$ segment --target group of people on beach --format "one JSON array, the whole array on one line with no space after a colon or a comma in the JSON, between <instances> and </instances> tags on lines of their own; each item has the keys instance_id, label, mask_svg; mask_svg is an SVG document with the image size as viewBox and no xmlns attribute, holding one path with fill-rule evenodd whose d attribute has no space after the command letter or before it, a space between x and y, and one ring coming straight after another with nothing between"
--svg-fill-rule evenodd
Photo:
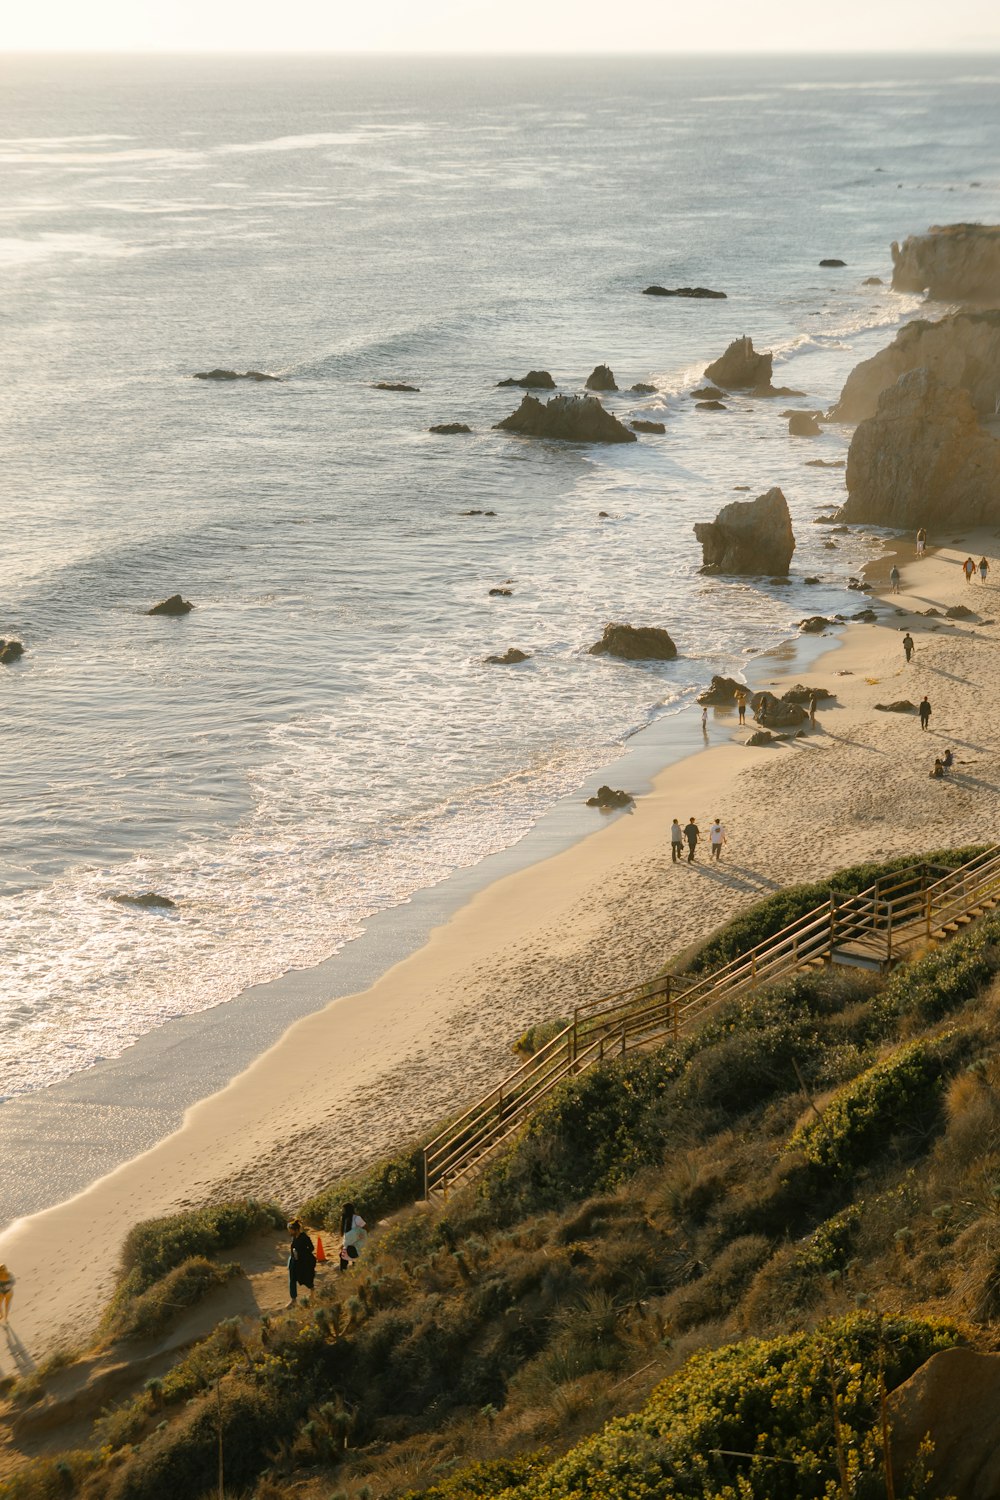
<instances>
[{"instance_id":1,"label":"group of people on beach","mask_svg":"<svg viewBox=\"0 0 1000 1500\"><path fill-rule=\"evenodd\" d=\"M977 565L972 557L968 556L962 566L967 583L971 583L978 570L982 585L985 584L990 570L990 565L984 554Z\"/></svg>"},{"instance_id":2,"label":"group of people on beach","mask_svg":"<svg viewBox=\"0 0 1000 1500\"><path fill-rule=\"evenodd\" d=\"M306 1293L302 1301L307 1305L314 1285L317 1264L327 1260L319 1234L315 1243L299 1218L293 1218L286 1226L291 1237L287 1264L289 1283L288 1309L297 1305L299 1287ZM341 1273L347 1271L358 1257L367 1239L367 1227L363 1218L356 1211L353 1203L347 1202L342 1207L340 1225L340 1245L338 1255L338 1268Z\"/></svg>"},{"instance_id":3,"label":"group of people on beach","mask_svg":"<svg viewBox=\"0 0 1000 1500\"><path fill-rule=\"evenodd\" d=\"M696 848L702 840L702 835L694 815L690 815L688 823L682 828L676 816L672 821L670 839L673 863L682 862L685 842L687 846L687 863L694 862ZM711 823L708 834L708 839L712 860L719 861L722 847L727 841L727 835L719 818L715 817Z\"/></svg>"}]
</instances>

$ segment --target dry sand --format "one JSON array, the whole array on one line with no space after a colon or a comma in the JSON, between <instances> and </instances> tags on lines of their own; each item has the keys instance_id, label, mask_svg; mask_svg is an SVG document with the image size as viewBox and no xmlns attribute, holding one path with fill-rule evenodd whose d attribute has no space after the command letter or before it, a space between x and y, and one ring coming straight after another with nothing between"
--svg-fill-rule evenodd
<instances>
[{"instance_id":1,"label":"dry sand","mask_svg":"<svg viewBox=\"0 0 1000 1500\"><path fill-rule=\"evenodd\" d=\"M226 1089L190 1109L180 1130L68 1202L14 1224L0 1238L0 1254L18 1278L12 1322L19 1345L0 1340L0 1368L26 1367L62 1340L86 1336L112 1286L121 1241L132 1223L226 1194L249 1192L276 1198L290 1209L337 1173L397 1147L472 1100L512 1067L511 1043L530 1021L566 1014L573 1004L643 979L687 945L775 888L869 859L997 838L1000 795L995 656L1000 635L1000 574L985 587L966 584L959 567L964 555L997 546L993 533L973 535L918 562L905 549L903 594L890 602L913 612L965 603L990 623L908 615L875 625L858 624L808 672L807 682L836 691L837 705L822 709L813 735L766 748L746 748L732 712L715 718L733 739L665 770L631 813L615 817L575 847L487 888L370 989L302 1020ZM693 865L671 866L669 820L693 813L704 831L717 813L729 833L721 864L709 865L706 845ZM933 705L930 731L923 733L915 716L874 712L874 703L926 694ZM934 757L950 744L959 764L944 783L928 779ZM914 661L905 666L900 632L908 625L917 642Z\"/></svg>"}]
</instances>

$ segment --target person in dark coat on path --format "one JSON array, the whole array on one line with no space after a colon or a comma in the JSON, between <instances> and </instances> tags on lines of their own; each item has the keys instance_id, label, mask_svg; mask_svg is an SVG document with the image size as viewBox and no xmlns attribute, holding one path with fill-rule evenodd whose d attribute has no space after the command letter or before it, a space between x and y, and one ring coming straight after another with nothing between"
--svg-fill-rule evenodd
<instances>
[{"instance_id":1,"label":"person in dark coat on path","mask_svg":"<svg viewBox=\"0 0 1000 1500\"><path fill-rule=\"evenodd\" d=\"M922 730L927 730L930 716L932 712L932 709L926 694L922 699L918 707L921 726Z\"/></svg>"},{"instance_id":2,"label":"person in dark coat on path","mask_svg":"<svg viewBox=\"0 0 1000 1500\"><path fill-rule=\"evenodd\" d=\"M306 1292L311 1292L314 1284L316 1261L315 1249L312 1241L299 1219L294 1219L287 1224L291 1239L288 1261L289 1285L289 1298L288 1307L296 1306L298 1287L303 1287ZM308 1296L303 1300L308 1303Z\"/></svg>"}]
</instances>

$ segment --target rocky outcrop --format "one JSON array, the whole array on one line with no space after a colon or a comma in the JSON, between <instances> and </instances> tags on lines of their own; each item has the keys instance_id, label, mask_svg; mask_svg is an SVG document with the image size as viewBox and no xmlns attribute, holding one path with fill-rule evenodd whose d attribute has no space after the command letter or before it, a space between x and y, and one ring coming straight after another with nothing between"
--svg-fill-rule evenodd
<instances>
[{"instance_id":1,"label":"rocky outcrop","mask_svg":"<svg viewBox=\"0 0 1000 1500\"><path fill-rule=\"evenodd\" d=\"M517 648L512 647L501 655L490 655L485 658L485 663L506 665L513 664L518 664L530 659L530 653L525 653Z\"/></svg>"},{"instance_id":2,"label":"rocky outcrop","mask_svg":"<svg viewBox=\"0 0 1000 1500\"><path fill-rule=\"evenodd\" d=\"M0 639L0 665L8 665L20 659L24 653L23 643L15 639Z\"/></svg>"},{"instance_id":3,"label":"rocky outcrop","mask_svg":"<svg viewBox=\"0 0 1000 1500\"><path fill-rule=\"evenodd\" d=\"M599 655L608 654L627 661L659 661L676 659L678 653L674 642L666 630L653 627L635 627L628 624L610 623L605 627L602 639L589 648L589 654Z\"/></svg>"},{"instance_id":4,"label":"rocky outcrop","mask_svg":"<svg viewBox=\"0 0 1000 1500\"><path fill-rule=\"evenodd\" d=\"M772 354L755 352L751 338L744 336L731 343L721 357L706 367L704 377L725 389L771 390Z\"/></svg>"},{"instance_id":5,"label":"rocky outcrop","mask_svg":"<svg viewBox=\"0 0 1000 1500\"><path fill-rule=\"evenodd\" d=\"M222 381L248 380L252 382L268 382L279 381L280 377L256 370L241 372L229 369L217 368L206 372L196 372L192 378L203 380Z\"/></svg>"},{"instance_id":6,"label":"rocky outcrop","mask_svg":"<svg viewBox=\"0 0 1000 1500\"><path fill-rule=\"evenodd\" d=\"M903 528L995 524L1000 520L1000 442L982 429L967 391L941 384L926 369L911 371L880 396L876 415L860 423L852 438L846 469L847 500L837 514L838 521L860 521Z\"/></svg>"},{"instance_id":7,"label":"rocky outcrop","mask_svg":"<svg viewBox=\"0 0 1000 1500\"><path fill-rule=\"evenodd\" d=\"M804 633L813 633L817 634L821 633L831 625L831 621L825 617L817 616L808 617L799 622L799 629Z\"/></svg>"},{"instance_id":8,"label":"rocky outcrop","mask_svg":"<svg viewBox=\"0 0 1000 1500\"><path fill-rule=\"evenodd\" d=\"M509 387L519 387L527 389L555 389L556 384L550 373L545 370L530 370L524 377L518 378L511 377L497 382L498 388Z\"/></svg>"},{"instance_id":9,"label":"rocky outcrop","mask_svg":"<svg viewBox=\"0 0 1000 1500\"><path fill-rule=\"evenodd\" d=\"M788 421L788 430L790 435L800 437L809 437L820 436L822 431L815 414L807 411L798 411L790 414Z\"/></svg>"},{"instance_id":10,"label":"rocky outcrop","mask_svg":"<svg viewBox=\"0 0 1000 1500\"><path fill-rule=\"evenodd\" d=\"M808 705L814 696L818 701L834 700L835 695L832 691L824 688L811 688L797 683L793 688L787 690L781 695L782 701Z\"/></svg>"},{"instance_id":11,"label":"rocky outcrop","mask_svg":"<svg viewBox=\"0 0 1000 1500\"><path fill-rule=\"evenodd\" d=\"M1000 302L1000 227L975 224L956 224L945 226L933 226L926 234L908 237L901 246L894 242L891 247L893 266L892 288L897 291L914 293L926 291L931 299L950 301L964 301L994 304Z\"/></svg>"},{"instance_id":12,"label":"rocky outcrop","mask_svg":"<svg viewBox=\"0 0 1000 1500\"><path fill-rule=\"evenodd\" d=\"M430 433L440 435L447 435L470 434L472 430L466 423L450 423L433 425L428 429Z\"/></svg>"},{"instance_id":13,"label":"rocky outcrop","mask_svg":"<svg viewBox=\"0 0 1000 1500\"><path fill-rule=\"evenodd\" d=\"M513 591L510 587L502 586L496 586L489 589L488 594L492 597L513 597Z\"/></svg>"},{"instance_id":14,"label":"rocky outcrop","mask_svg":"<svg viewBox=\"0 0 1000 1500\"><path fill-rule=\"evenodd\" d=\"M170 898L154 892L146 892L139 895L132 895L122 894L114 895L111 899L120 904L148 909L175 909L176 903Z\"/></svg>"},{"instance_id":15,"label":"rocky outcrop","mask_svg":"<svg viewBox=\"0 0 1000 1500\"><path fill-rule=\"evenodd\" d=\"M544 403L527 394L517 411L495 425L497 429L537 437L588 443L620 443L637 441L636 436L603 407L596 397L557 396Z\"/></svg>"},{"instance_id":16,"label":"rocky outcrop","mask_svg":"<svg viewBox=\"0 0 1000 1500\"><path fill-rule=\"evenodd\" d=\"M922 1443L930 1437L930 1465L935 1479L927 1494L959 1496L963 1500L996 1500L1000 1487L1000 1354L978 1352L969 1348L954 1348L937 1352L889 1395L887 1403L893 1468L897 1475L906 1475L918 1461Z\"/></svg>"},{"instance_id":17,"label":"rocky outcrop","mask_svg":"<svg viewBox=\"0 0 1000 1500\"><path fill-rule=\"evenodd\" d=\"M874 415L881 393L895 384L902 374L923 367L942 383L967 390L978 413L992 415L1000 388L1000 310L954 314L937 321L917 320L904 326L890 345L853 369L830 416L835 420L856 423Z\"/></svg>"},{"instance_id":18,"label":"rocky outcrop","mask_svg":"<svg viewBox=\"0 0 1000 1500\"><path fill-rule=\"evenodd\" d=\"M402 382L378 382L373 385L373 389L389 392L408 392L412 393L419 392L419 388L413 385Z\"/></svg>"},{"instance_id":19,"label":"rocky outcrop","mask_svg":"<svg viewBox=\"0 0 1000 1500\"><path fill-rule=\"evenodd\" d=\"M692 390L690 394L693 399L698 400L719 400L723 398L726 393L721 389L713 385L709 385Z\"/></svg>"},{"instance_id":20,"label":"rocky outcrop","mask_svg":"<svg viewBox=\"0 0 1000 1500\"><path fill-rule=\"evenodd\" d=\"M615 392L619 390L611 368L604 363L595 367L585 382L585 389L597 392Z\"/></svg>"},{"instance_id":21,"label":"rocky outcrop","mask_svg":"<svg viewBox=\"0 0 1000 1500\"><path fill-rule=\"evenodd\" d=\"M710 687L698 695L697 702L702 705L713 706L731 706L735 701L737 692L746 690L745 684L726 676L713 675Z\"/></svg>"},{"instance_id":22,"label":"rocky outcrop","mask_svg":"<svg viewBox=\"0 0 1000 1500\"><path fill-rule=\"evenodd\" d=\"M664 423L656 421L643 419L633 419L630 424L634 431L655 434L664 434L666 430Z\"/></svg>"},{"instance_id":23,"label":"rocky outcrop","mask_svg":"<svg viewBox=\"0 0 1000 1500\"><path fill-rule=\"evenodd\" d=\"M606 785L602 785L598 790L597 794L587 799L586 805L607 810L617 809L631 805L634 799L630 793L620 789L613 789Z\"/></svg>"},{"instance_id":24,"label":"rocky outcrop","mask_svg":"<svg viewBox=\"0 0 1000 1500\"><path fill-rule=\"evenodd\" d=\"M718 399L710 399L702 401L696 402L695 410L724 411L728 409L724 403Z\"/></svg>"},{"instance_id":25,"label":"rocky outcrop","mask_svg":"<svg viewBox=\"0 0 1000 1500\"><path fill-rule=\"evenodd\" d=\"M838 258L823 258L819 263L819 267L836 268L845 267L847 263L843 260Z\"/></svg>"},{"instance_id":26,"label":"rocky outcrop","mask_svg":"<svg viewBox=\"0 0 1000 1500\"><path fill-rule=\"evenodd\" d=\"M733 502L722 508L712 523L695 523L694 532L703 549L703 568L710 571L743 574L783 574L787 571L795 546L788 506L782 491L777 487L749 502Z\"/></svg>"},{"instance_id":27,"label":"rocky outcrop","mask_svg":"<svg viewBox=\"0 0 1000 1500\"><path fill-rule=\"evenodd\" d=\"M652 394L656 392L656 386L652 384L644 382L637 382L630 388L630 392L636 394Z\"/></svg>"},{"instance_id":28,"label":"rocky outcrop","mask_svg":"<svg viewBox=\"0 0 1000 1500\"><path fill-rule=\"evenodd\" d=\"M752 695L750 703L755 721L765 729L785 729L806 723L809 717L807 709L798 703L777 697L769 691L762 691Z\"/></svg>"},{"instance_id":29,"label":"rocky outcrop","mask_svg":"<svg viewBox=\"0 0 1000 1500\"><path fill-rule=\"evenodd\" d=\"M706 299L727 299L727 294L721 291L700 287L683 287L671 289L655 284L644 289L643 294L649 296Z\"/></svg>"},{"instance_id":30,"label":"rocky outcrop","mask_svg":"<svg viewBox=\"0 0 1000 1500\"><path fill-rule=\"evenodd\" d=\"M160 602L145 612L150 615L181 616L191 611L194 607L189 601L184 600L180 594L175 594Z\"/></svg>"},{"instance_id":31,"label":"rocky outcrop","mask_svg":"<svg viewBox=\"0 0 1000 1500\"><path fill-rule=\"evenodd\" d=\"M916 706L911 700L896 700L890 703L874 703L874 710L891 713L911 713L916 712Z\"/></svg>"}]
</instances>

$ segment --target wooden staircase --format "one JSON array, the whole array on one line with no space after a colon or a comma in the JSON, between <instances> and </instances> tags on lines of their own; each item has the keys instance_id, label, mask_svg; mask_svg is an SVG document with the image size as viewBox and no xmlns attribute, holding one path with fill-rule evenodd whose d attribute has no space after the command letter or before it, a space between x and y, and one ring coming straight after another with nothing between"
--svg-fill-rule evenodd
<instances>
[{"instance_id":1,"label":"wooden staircase","mask_svg":"<svg viewBox=\"0 0 1000 1500\"><path fill-rule=\"evenodd\" d=\"M575 1007L572 1020L542 1048L430 1142L424 1150L424 1195L432 1201L478 1176L488 1160L509 1141L564 1078L579 1074L609 1057L649 1047L668 1038L678 1039L724 1002L773 984L793 972L830 963L884 972L918 947L943 941L1000 903L1000 844L952 870L922 862L881 879L855 896L830 895L830 899L739 957L703 978L672 974Z\"/></svg>"}]
</instances>

